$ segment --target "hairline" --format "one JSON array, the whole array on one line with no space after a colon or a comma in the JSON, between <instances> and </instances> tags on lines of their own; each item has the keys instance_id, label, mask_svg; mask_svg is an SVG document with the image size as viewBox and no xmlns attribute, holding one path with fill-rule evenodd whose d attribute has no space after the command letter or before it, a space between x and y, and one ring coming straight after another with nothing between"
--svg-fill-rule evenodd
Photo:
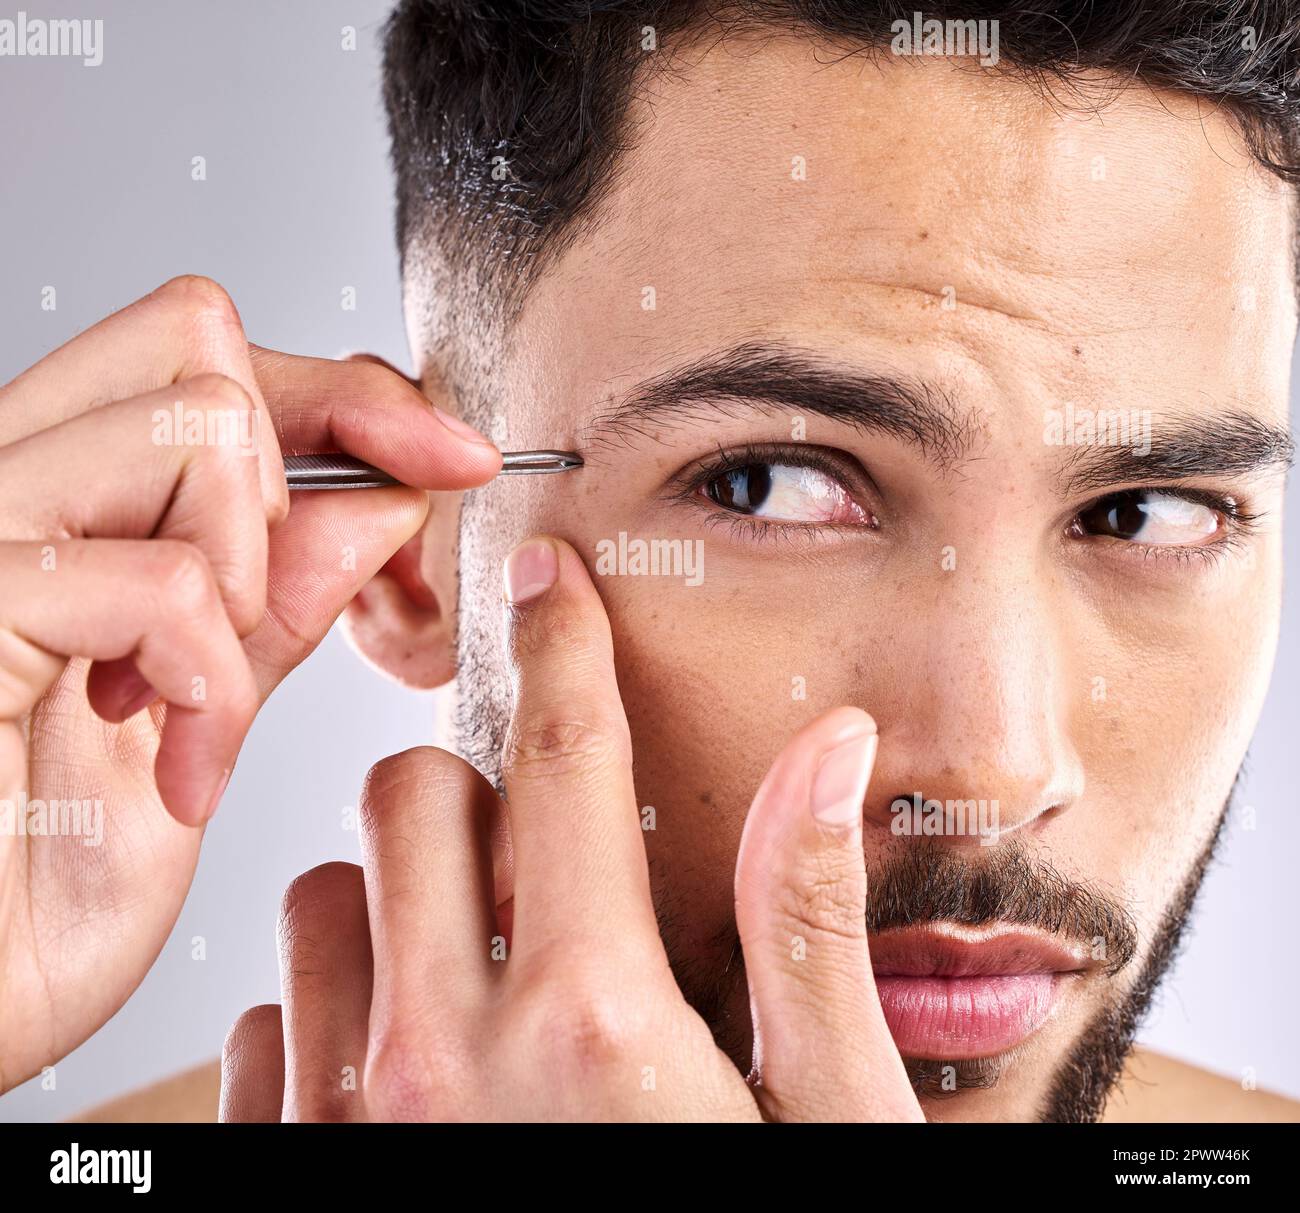
<instances>
[{"instance_id":1,"label":"hairline","mask_svg":"<svg viewBox=\"0 0 1300 1213\"><path fill-rule=\"evenodd\" d=\"M626 79L609 141L619 149L572 209L529 241L527 254L511 279L483 264L482 250L471 241L467 259L446 251L456 244L460 221L451 206L425 207L418 219L410 223L399 248L401 276L405 284L414 262L419 273L436 273L446 284L452 311L484 322L494 352L514 332L536 287L576 245L595 236L613 216L603 205L624 179L636 152L641 124L654 116L643 103L648 82L680 69L682 56L703 44L751 38L788 38L854 57L876 60L888 46L887 40L859 41L849 35L819 29L794 16L787 25L749 13L739 13L727 24L725 11L692 17L668 33L674 44L635 67ZM1097 112L1136 87L1156 96L1166 92L1204 101L1212 100L1194 89L1168 81L1123 75L1120 69L1022 63L1009 53L995 66L966 69L1010 79L1037 93L1045 105L1074 112ZM1218 96L1212 110L1223 115L1246 144L1249 155L1243 170L1278 177L1255 153L1248 132L1257 119L1249 107ZM1300 313L1300 184L1297 180L1286 192L1291 214L1291 275L1296 305ZM446 357L461 343L454 334L469 331L462 323L432 337Z\"/></svg>"}]
</instances>

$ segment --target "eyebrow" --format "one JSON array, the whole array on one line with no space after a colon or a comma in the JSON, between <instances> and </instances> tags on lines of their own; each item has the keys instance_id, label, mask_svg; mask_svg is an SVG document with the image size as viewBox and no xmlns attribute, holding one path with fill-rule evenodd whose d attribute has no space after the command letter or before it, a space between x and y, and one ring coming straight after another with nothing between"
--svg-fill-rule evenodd
<instances>
[{"instance_id":1,"label":"eyebrow","mask_svg":"<svg viewBox=\"0 0 1300 1213\"><path fill-rule=\"evenodd\" d=\"M1198 416L1161 417L1154 425L1146 413L1149 450L1142 452L1132 444L1108 446L1100 443L1082 446L1065 461L1062 470L1063 489L1068 493L1078 493L1124 482L1168 483L1201 476L1256 474L1270 471L1287 472L1294 457L1294 441L1285 429L1237 408Z\"/></svg>"},{"instance_id":2,"label":"eyebrow","mask_svg":"<svg viewBox=\"0 0 1300 1213\"><path fill-rule=\"evenodd\" d=\"M664 421L721 415L735 417L746 411L813 415L908 443L942 471L951 471L967 458L984 428L980 410L961 406L945 388L912 377L864 373L807 350L783 344L747 342L705 356L637 384L589 422L578 436L583 447L627 445L639 439L654 440L654 426ZM1290 468L1295 446L1287 430L1238 408L1200 416L1160 416L1153 425L1150 411L1127 411L1126 418L1145 417L1151 448L1143 454L1132 444L1091 443L1070 449L1060 468L1061 491L1072 494L1130 481L1169 482L1198 476L1252 473ZM1099 419L1120 415L1115 410L1092 413Z\"/></svg>"},{"instance_id":3,"label":"eyebrow","mask_svg":"<svg viewBox=\"0 0 1300 1213\"><path fill-rule=\"evenodd\" d=\"M862 374L797 348L749 342L712 354L638 384L585 426L580 438L584 445L626 444L638 438L651 439L656 422L705 415L737 415L741 409L798 415L809 414L907 442L946 470L965 458L980 430L978 411L960 408L946 391L912 378Z\"/></svg>"}]
</instances>

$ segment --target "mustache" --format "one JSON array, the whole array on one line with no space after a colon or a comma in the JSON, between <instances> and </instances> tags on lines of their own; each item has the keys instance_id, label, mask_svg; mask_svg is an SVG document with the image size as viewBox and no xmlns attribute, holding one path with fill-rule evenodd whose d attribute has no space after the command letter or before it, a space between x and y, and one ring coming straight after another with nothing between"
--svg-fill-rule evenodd
<instances>
[{"instance_id":1,"label":"mustache","mask_svg":"<svg viewBox=\"0 0 1300 1213\"><path fill-rule=\"evenodd\" d=\"M1130 915L1120 903L1091 886L1067 878L1043 858L1032 856L1020 844L1003 844L993 850L956 849L928 839L913 839L876 866L868 865L866 924L870 933L936 922L950 922L977 927L999 922L1034 928L1085 946L1112 977L1132 961L1139 947L1139 932Z\"/></svg>"}]
</instances>

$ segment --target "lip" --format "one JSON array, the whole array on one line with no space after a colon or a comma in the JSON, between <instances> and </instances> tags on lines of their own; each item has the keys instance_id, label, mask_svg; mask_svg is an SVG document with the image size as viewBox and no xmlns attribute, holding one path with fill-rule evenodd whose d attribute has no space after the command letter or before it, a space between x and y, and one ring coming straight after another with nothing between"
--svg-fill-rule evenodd
<instances>
[{"instance_id":1,"label":"lip","mask_svg":"<svg viewBox=\"0 0 1300 1213\"><path fill-rule=\"evenodd\" d=\"M1094 967L1086 951L1043 933L1002 924L971 928L945 923L934 923L872 935L870 949L878 996L896 1045L905 1057L953 1061L992 1056L1012 1048L1043 1026L1056 1008L1066 979Z\"/></svg>"}]
</instances>

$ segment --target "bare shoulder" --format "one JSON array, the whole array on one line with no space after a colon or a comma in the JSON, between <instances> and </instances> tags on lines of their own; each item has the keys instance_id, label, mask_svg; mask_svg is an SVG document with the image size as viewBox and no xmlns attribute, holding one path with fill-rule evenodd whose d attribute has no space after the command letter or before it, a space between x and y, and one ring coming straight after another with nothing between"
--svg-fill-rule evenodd
<instances>
[{"instance_id":1,"label":"bare shoulder","mask_svg":"<svg viewBox=\"0 0 1300 1213\"><path fill-rule=\"evenodd\" d=\"M1247 1090L1237 1081L1154 1052L1138 1049L1133 1053L1103 1119L1115 1123L1224 1122L1300 1122L1300 1102L1263 1090ZM98 1106L72 1119L85 1122L192 1122L215 1121L219 1102L220 1062L214 1060Z\"/></svg>"},{"instance_id":2,"label":"bare shoulder","mask_svg":"<svg viewBox=\"0 0 1300 1213\"><path fill-rule=\"evenodd\" d=\"M72 1118L76 1122L107 1123L212 1122L217 1119L220 1085L220 1061L215 1059L97 1106Z\"/></svg>"},{"instance_id":3,"label":"bare shoulder","mask_svg":"<svg viewBox=\"0 0 1300 1213\"><path fill-rule=\"evenodd\" d=\"M1119 1123L1224 1122L1300 1122L1300 1102L1265 1090L1244 1088L1242 1082L1154 1052L1138 1049L1132 1053L1123 1076L1107 1106L1103 1121Z\"/></svg>"}]
</instances>

